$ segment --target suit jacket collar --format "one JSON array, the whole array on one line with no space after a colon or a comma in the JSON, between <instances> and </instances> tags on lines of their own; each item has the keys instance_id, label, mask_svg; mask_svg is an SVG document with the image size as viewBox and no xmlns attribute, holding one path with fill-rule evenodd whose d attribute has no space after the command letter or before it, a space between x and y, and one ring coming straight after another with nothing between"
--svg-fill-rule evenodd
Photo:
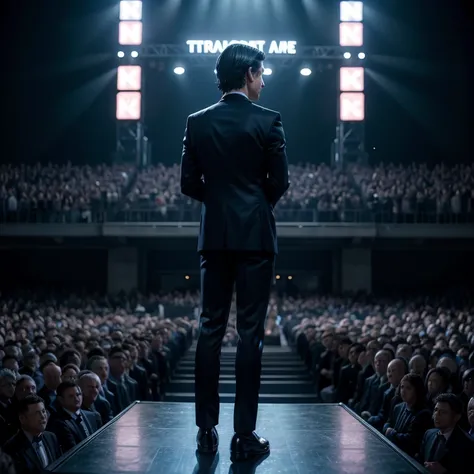
<instances>
[{"instance_id":1,"label":"suit jacket collar","mask_svg":"<svg viewBox=\"0 0 474 474\"><path fill-rule=\"evenodd\" d=\"M20 429L17 435L20 447L28 461L33 464L41 471L45 470L44 469L40 460L33 446L29 440L26 434ZM55 459L54 452L51 448L48 442L47 437L43 435L41 439L49 461L53 461Z\"/></svg>"},{"instance_id":2,"label":"suit jacket collar","mask_svg":"<svg viewBox=\"0 0 474 474\"><path fill-rule=\"evenodd\" d=\"M236 93L227 93L229 94L225 94L221 99L220 102L229 102L227 103L233 102L231 103L238 102L244 103L246 102L250 102L250 101L244 94Z\"/></svg>"}]
</instances>

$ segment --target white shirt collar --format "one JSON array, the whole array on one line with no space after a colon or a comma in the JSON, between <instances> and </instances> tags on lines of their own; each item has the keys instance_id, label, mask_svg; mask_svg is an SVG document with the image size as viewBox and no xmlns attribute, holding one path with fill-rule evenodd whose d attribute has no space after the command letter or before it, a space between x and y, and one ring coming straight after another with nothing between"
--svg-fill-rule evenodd
<instances>
[{"instance_id":1,"label":"white shirt collar","mask_svg":"<svg viewBox=\"0 0 474 474\"><path fill-rule=\"evenodd\" d=\"M233 92L229 92L225 94L224 93L224 97L228 95L234 94L238 94L243 96L244 97L248 99L247 95L245 93L238 91L231 91Z\"/></svg>"},{"instance_id":2,"label":"white shirt collar","mask_svg":"<svg viewBox=\"0 0 474 474\"><path fill-rule=\"evenodd\" d=\"M454 429L449 430L451 431L447 431L443 433L439 432L445 437L446 441L448 441L454 430Z\"/></svg>"}]
</instances>

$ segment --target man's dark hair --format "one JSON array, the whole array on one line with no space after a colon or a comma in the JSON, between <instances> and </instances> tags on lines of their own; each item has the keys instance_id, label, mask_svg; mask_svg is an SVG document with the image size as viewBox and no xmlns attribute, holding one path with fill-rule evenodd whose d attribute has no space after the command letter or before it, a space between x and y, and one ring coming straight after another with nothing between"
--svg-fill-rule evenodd
<instances>
[{"instance_id":1,"label":"man's dark hair","mask_svg":"<svg viewBox=\"0 0 474 474\"><path fill-rule=\"evenodd\" d=\"M16 401L16 405L17 413L19 414L23 414L27 412L29 408L30 405L34 405L36 404L43 403L44 405L44 400L40 397L36 395L29 395L24 398L24 399Z\"/></svg>"},{"instance_id":2,"label":"man's dark hair","mask_svg":"<svg viewBox=\"0 0 474 474\"><path fill-rule=\"evenodd\" d=\"M126 355L124 350L122 346L115 346L111 348L109 352L109 358L113 358L115 354L119 354L118 353Z\"/></svg>"},{"instance_id":3,"label":"man's dark hair","mask_svg":"<svg viewBox=\"0 0 474 474\"><path fill-rule=\"evenodd\" d=\"M365 346L362 344L357 342L350 345L349 351L352 351L350 350L355 349L356 353L359 354L360 354L365 351Z\"/></svg>"},{"instance_id":4,"label":"man's dark hair","mask_svg":"<svg viewBox=\"0 0 474 474\"><path fill-rule=\"evenodd\" d=\"M66 390L70 388L79 388L78 384L72 381L67 380L62 382L61 383L57 388L56 392L58 397L63 397Z\"/></svg>"},{"instance_id":5,"label":"man's dark hair","mask_svg":"<svg viewBox=\"0 0 474 474\"><path fill-rule=\"evenodd\" d=\"M463 406L462 402L457 396L452 393L442 393L435 398L434 402L437 403L445 403L449 405L452 411L456 414L462 414L463 410Z\"/></svg>"},{"instance_id":6,"label":"man's dark hair","mask_svg":"<svg viewBox=\"0 0 474 474\"><path fill-rule=\"evenodd\" d=\"M252 68L252 72L256 72L261 67L262 63L265 59L265 53L251 46L243 44L231 44L220 54L216 64L216 71L218 83L218 87L223 93L227 93L233 90L241 89L246 84L246 74L249 68Z\"/></svg>"}]
</instances>

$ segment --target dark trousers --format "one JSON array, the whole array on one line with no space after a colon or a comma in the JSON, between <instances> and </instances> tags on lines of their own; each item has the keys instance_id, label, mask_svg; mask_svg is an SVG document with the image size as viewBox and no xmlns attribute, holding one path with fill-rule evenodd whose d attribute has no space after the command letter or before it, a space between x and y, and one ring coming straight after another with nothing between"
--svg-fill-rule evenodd
<instances>
[{"instance_id":1,"label":"dark trousers","mask_svg":"<svg viewBox=\"0 0 474 474\"><path fill-rule=\"evenodd\" d=\"M217 251L201 253L201 286L202 312L200 320L200 332L197 345L195 367L195 393L196 423L199 428L208 429L219 424L219 379L221 345L226 332L234 286L236 290L238 344L237 349L235 370L236 380L236 394L234 412L234 430L238 433L249 433L255 430L257 415L265 321L273 278L275 255L266 253L250 252Z\"/></svg>"}]
</instances>

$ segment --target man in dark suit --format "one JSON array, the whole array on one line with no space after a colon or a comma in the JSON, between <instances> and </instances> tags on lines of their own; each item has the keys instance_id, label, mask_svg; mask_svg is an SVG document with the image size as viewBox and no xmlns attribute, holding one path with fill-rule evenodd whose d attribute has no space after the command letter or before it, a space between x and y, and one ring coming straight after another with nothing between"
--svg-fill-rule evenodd
<instances>
[{"instance_id":1,"label":"man in dark suit","mask_svg":"<svg viewBox=\"0 0 474 474\"><path fill-rule=\"evenodd\" d=\"M79 379L78 384L82 392L82 403L81 408L86 411L95 412L99 414L101 418L102 425L106 424L113 419L113 413L109 402L105 398L100 395L100 389L101 385L99 377L94 372L85 372Z\"/></svg>"},{"instance_id":2,"label":"man in dark suit","mask_svg":"<svg viewBox=\"0 0 474 474\"><path fill-rule=\"evenodd\" d=\"M101 419L99 413L86 411L81 409L82 401L82 394L79 386L74 381L66 381L61 383L57 389L56 411L52 413L48 425L48 429L56 434L61 448L64 453L71 449L91 435L101 427Z\"/></svg>"},{"instance_id":3,"label":"man in dark suit","mask_svg":"<svg viewBox=\"0 0 474 474\"><path fill-rule=\"evenodd\" d=\"M4 451L12 457L16 470L16 474L38 474L43 472L44 468L60 457L61 453L58 441L55 434L45 431L47 423L47 413L42 399L36 395L30 395L17 402L17 407L20 425L20 430L3 447Z\"/></svg>"},{"instance_id":4,"label":"man in dark suit","mask_svg":"<svg viewBox=\"0 0 474 474\"><path fill-rule=\"evenodd\" d=\"M201 286L202 310L195 369L196 421L199 430L197 438L198 450L205 453L217 452L218 436L215 428L219 420L219 389L220 353L229 315L234 286L237 294L237 329L239 336L236 359L236 394L234 414L234 435L230 449L236 458L269 452L269 442L255 433L258 404L265 319L274 273L275 256L278 252L274 214L274 207L289 187L285 137L279 113L254 104L264 87L263 70L264 53L247 45L234 44L227 47L217 60L216 69L218 85L224 96L218 103L188 117L183 145L181 172L181 192L202 203L198 250L201 255Z\"/></svg>"},{"instance_id":5,"label":"man in dark suit","mask_svg":"<svg viewBox=\"0 0 474 474\"><path fill-rule=\"evenodd\" d=\"M347 404L354 394L356 387L358 375L362 368L358 361L360 354L366 350L363 345L359 343L353 343L350 348L348 357L349 359L349 365L342 367L340 372L339 383L336 389L336 402Z\"/></svg>"},{"instance_id":6,"label":"man in dark suit","mask_svg":"<svg viewBox=\"0 0 474 474\"><path fill-rule=\"evenodd\" d=\"M418 459L425 467L430 472L434 474L465 474L472 473L472 462L467 461L472 458L472 454L474 447L474 440L459 427L463 407L461 402L453 393L446 393L438 396L435 401L435 406L433 416L435 428L427 431L424 435L419 454Z\"/></svg>"}]
</instances>

